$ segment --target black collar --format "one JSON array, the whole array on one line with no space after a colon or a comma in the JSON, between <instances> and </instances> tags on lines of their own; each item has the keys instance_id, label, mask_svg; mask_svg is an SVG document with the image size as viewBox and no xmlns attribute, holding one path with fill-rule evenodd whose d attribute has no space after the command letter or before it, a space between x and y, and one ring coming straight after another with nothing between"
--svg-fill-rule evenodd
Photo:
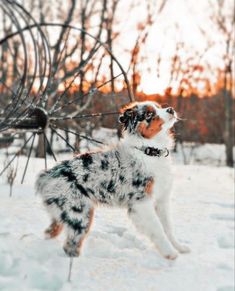
<instances>
[{"instance_id":1,"label":"black collar","mask_svg":"<svg viewBox=\"0 0 235 291\"><path fill-rule=\"evenodd\" d=\"M163 157L161 156L167 157L169 154L169 150L166 148L162 149L151 147L143 147L139 148L135 147L137 149L141 151L145 154L149 156Z\"/></svg>"}]
</instances>

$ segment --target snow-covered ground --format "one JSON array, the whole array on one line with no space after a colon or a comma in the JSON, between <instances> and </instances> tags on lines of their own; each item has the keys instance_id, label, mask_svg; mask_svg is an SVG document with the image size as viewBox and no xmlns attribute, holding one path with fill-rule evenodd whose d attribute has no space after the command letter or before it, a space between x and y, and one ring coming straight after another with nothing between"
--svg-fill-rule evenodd
<instances>
[{"instance_id":1,"label":"snow-covered ground","mask_svg":"<svg viewBox=\"0 0 235 291\"><path fill-rule=\"evenodd\" d=\"M234 291L234 219L233 172L230 168L193 165L174 165L175 183L172 199L172 212L177 237L191 248L191 253L179 256L176 261L168 261L162 258L150 242L137 232L129 220L124 210L100 208L96 210L94 225L84 245L83 251L80 257L73 260L71 282L67 281L69 266L69 260L65 255L62 248L63 240L63 235L54 240L45 240L43 234L45 227L49 224L49 220L39 198L34 193L33 185L36 174L44 165L44 161L37 159L31 159L24 184L20 186L20 180L27 158L20 157L18 175L13 191L13 196L9 198L9 187L4 180L0 180L0 290L34 291L41 290L102 290L110 290L199 291Z\"/></svg>"}]
</instances>

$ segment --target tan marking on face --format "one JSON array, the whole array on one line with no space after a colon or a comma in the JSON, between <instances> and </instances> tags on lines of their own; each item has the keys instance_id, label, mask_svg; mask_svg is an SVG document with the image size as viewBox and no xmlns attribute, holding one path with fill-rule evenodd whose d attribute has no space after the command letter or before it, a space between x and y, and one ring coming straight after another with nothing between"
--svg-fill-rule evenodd
<instances>
[{"instance_id":1,"label":"tan marking on face","mask_svg":"<svg viewBox=\"0 0 235 291\"><path fill-rule=\"evenodd\" d=\"M49 227L49 228L45 230L45 234L50 238L53 238L59 235L61 232L63 228L63 225L59 223L56 221L54 221Z\"/></svg>"},{"instance_id":2,"label":"tan marking on face","mask_svg":"<svg viewBox=\"0 0 235 291\"><path fill-rule=\"evenodd\" d=\"M153 178L150 178L147 183L145 187L145 191L149 197L150 195L151 197L152 191L153 193L154 179Z\"/></svg>"},{"instance_id":3,"label":"tan marking on face","mask_svg":"<svg viewBox=\"0 0 235 291\"><path fill-rule=\"evenodd\" d=\"M156 114L155 109L150 105L146 106L146 110L145 108L146 114L147 112L151 112L155 114Z\"/></svg>"},{"instance_id":4,"label":"tan marking on face","mask_svg":"<svg viewBox=\"0 0 235 291\"><path fill-rule=\"evenodd\" d=\"M154 117L150 123L151 124L147 124L146 121L142 121L138 126L137 131L145 138L150 139L157 135L160 131L164 122L162 119L157 116L155 117Z\"/></svg>"}]
</instances>

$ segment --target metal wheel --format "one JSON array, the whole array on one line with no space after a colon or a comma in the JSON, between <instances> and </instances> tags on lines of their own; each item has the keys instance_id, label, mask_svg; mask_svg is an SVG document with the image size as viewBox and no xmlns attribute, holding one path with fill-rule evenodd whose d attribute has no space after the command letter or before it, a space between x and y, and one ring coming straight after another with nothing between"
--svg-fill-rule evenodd
<instances>
[{"instance_id":1,"label":"metal wheel","mask_svg":"<svg viewBox=\"0 0 235 291\"><path fill-rule=\"evenodd\" d=\"M70 142L67 135L72 135L79 139L85 139L98 144L103 144L86 133L81 134L82 128L97 122L98 119L119 114L117 110L120 105L134 100L125 72L118 60L100 39L101 30L98 34L98 38L83 30L69 24L53 23L38 23L23 6L12 0L2 0L0 4L1 13L3 17L3 28L0 32L0 133L0 141L8 139L7 145L11 145L9 140L13 140L15 136L24 136L25 138L19 151L10 160L0 173L1 176L21 151L28 146L28 156L23 175L22 182L33 150L37 134L43 145L45 164L47 153L52 155L56 161L56 155L48 135L55 135L72 151L79 151L78 146ZM121 86L122 92L114 92L114 84ZM111 75L107 78L107 72L109 72L112 65ZM108 110L104 110L105 106L109 106Z\"/></svg>"}]
</instances>

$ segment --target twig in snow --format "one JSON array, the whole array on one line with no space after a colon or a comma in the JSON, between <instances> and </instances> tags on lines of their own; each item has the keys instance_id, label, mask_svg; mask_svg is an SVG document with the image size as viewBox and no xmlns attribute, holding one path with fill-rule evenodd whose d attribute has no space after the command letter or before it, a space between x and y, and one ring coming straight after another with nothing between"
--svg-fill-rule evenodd
<instances>
[{"instance_id":1,"label":"twig in snow","mask_svg":"<svg viewBox=\"0 0 235 291\"><path fill-rule=\"evenodd\" d=\"M70 258L69 268L68 279L68 280L66 281L71 282L71 277L73 262L73 258Z\"/></svg>"}]
</instances>

